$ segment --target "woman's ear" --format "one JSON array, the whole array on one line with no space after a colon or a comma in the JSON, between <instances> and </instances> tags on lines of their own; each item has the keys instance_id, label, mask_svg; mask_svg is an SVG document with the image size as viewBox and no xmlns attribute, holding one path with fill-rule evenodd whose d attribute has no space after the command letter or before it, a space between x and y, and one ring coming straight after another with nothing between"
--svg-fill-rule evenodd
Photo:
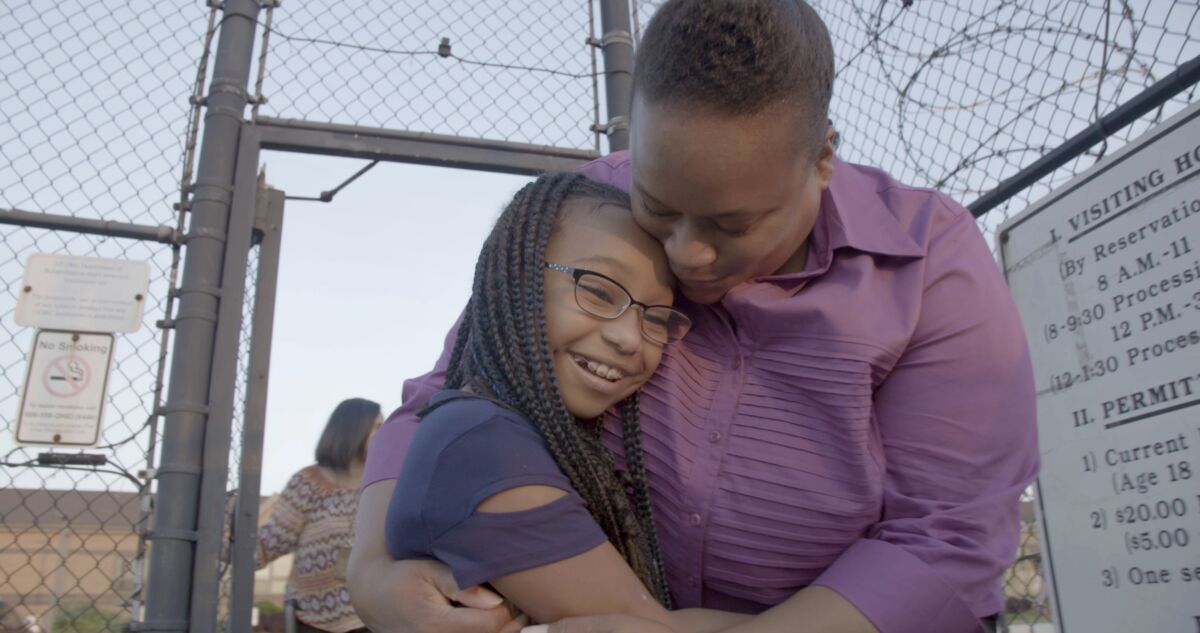
<instances>
[{"instance_id":1,"label":"woman's ear","mask_svg":"<svg viewBox=\"0 0 1200 633\"><path fill-rule=\"evenodd\" d=\"M832 180L834 165L835 150L839 140L839 134L830 122L827 128L824 138L815 160L814 167L815 175L822 190L827 189Z\"/></svg>"}]
</instances>

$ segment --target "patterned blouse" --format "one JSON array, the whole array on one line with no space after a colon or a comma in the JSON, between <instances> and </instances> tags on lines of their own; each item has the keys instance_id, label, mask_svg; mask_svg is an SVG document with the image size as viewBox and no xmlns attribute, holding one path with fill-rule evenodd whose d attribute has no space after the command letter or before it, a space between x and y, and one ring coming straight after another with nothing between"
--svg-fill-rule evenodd
<instances>
[{"instance_id":1,"label":"patterned blouse","mask_svg":"<svg viewBox=\"0 0 1200 633\"><path fill-rule=\"evenodd\" d=\"M256 564L260 568L279 556L294 552L295 558L286 588L285 599L295 601L297 617L307 625L335 633L345 633L364 626L354 613L345 583L345 570L353 536L353 521L357 506L358 488L340 488L323 474L318 466L312 465L298 471L289 481L277 499L272 512L257 534Z\"/></svg>"}]
</instances>

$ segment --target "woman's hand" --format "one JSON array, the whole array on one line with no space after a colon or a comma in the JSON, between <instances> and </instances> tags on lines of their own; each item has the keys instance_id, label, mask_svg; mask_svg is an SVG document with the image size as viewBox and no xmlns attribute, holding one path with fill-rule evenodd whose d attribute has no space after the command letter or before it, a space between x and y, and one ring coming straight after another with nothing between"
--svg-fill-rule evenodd
<instances>
[{"instance_id":1,"label":"woman's hand","mask_svg":"<svg viewBox=\"0 0 1200 633\"><path fill-rule=\"evenodd\" d=\"M484 588L475 587L459 590L448 568L434 561L387 561L362 571L351 584L350 592L357 615L371 631L380 633L495 633L518 630L525 620L515 620L500 596Z\"/></svg>"}]
</instances>

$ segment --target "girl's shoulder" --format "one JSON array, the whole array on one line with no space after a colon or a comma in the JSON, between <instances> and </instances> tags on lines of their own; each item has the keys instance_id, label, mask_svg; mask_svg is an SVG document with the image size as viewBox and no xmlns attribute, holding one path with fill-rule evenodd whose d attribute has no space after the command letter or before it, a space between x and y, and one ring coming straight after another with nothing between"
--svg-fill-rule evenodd
<instances>
[{"instance_id":1,"label":"girl's shoulder","mask_svg":"<svg viewBox=\"0 0 1200 633\"><path fill-rule=\"evenodd\" d=\"M431 539L465 520L485 498L507 489L525 485L544 485L570 490L570 484L559 468L546 442L531 421L500 403L462 392L441 392L432 399L411 442L395 488L389 516L396 519L392 529L404 532L397 525L421 525Z\"/></svg>"},{"instance_id":2,"label":"girl's shoulder","mask_svg":"<svg viewBox=\"0 0 1200 633\"><path fill-rule=\"evenodd\" d=\"M419 442L429 448L431 444L446 446L465 436L482 434L503 436L513 434L524 437L530 432L537 434L534 424L520 413L494 400L471 393L457 390L445 390L432 397L424 412L414 442Z\"/></svg>"},{"instance_id":3,"label":"girl's shoulder","mask_svg":"<svg viewBox=\"0 0 1200 633\"><path fill-rule=\"evenodd\" d=\"M491 489L497 482L528 478L550 478L557 484L562 475L543 436L528 418L499 402L461 391L443 391L432 398L409 448L401 478L410 483L426 479L454 489L465 498L482 489Z\"/></svg>"}]
</instances>

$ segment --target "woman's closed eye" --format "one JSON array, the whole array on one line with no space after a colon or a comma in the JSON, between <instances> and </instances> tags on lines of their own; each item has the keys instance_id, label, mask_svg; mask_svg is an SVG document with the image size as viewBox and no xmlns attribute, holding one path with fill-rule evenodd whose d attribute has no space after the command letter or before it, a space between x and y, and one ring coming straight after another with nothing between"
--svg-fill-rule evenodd
<instances>
[{"instance_id":1,"label":"woman's closed eye","mask_svg":"<svg viewBox=\"0 0 1200 633\"><path fill-rule=\"evenodd\" d=\"M677 213L666 210L656 209L643 205L642 209L646 215L655 220L668 220L678 215Z\"/></svg>"},{"instance_id":2,"label":"woman's closed eye","mask_svg":"<svg viewBox=\"0 0 1200 633\"><path fill-rule=\"evenodd\" d=\"M731 237L738 237L746 235L752 227L752 224L748 224L731 227L723 226L719 224L715 228L723 235Z\"/></svg>"}]
</instances>

